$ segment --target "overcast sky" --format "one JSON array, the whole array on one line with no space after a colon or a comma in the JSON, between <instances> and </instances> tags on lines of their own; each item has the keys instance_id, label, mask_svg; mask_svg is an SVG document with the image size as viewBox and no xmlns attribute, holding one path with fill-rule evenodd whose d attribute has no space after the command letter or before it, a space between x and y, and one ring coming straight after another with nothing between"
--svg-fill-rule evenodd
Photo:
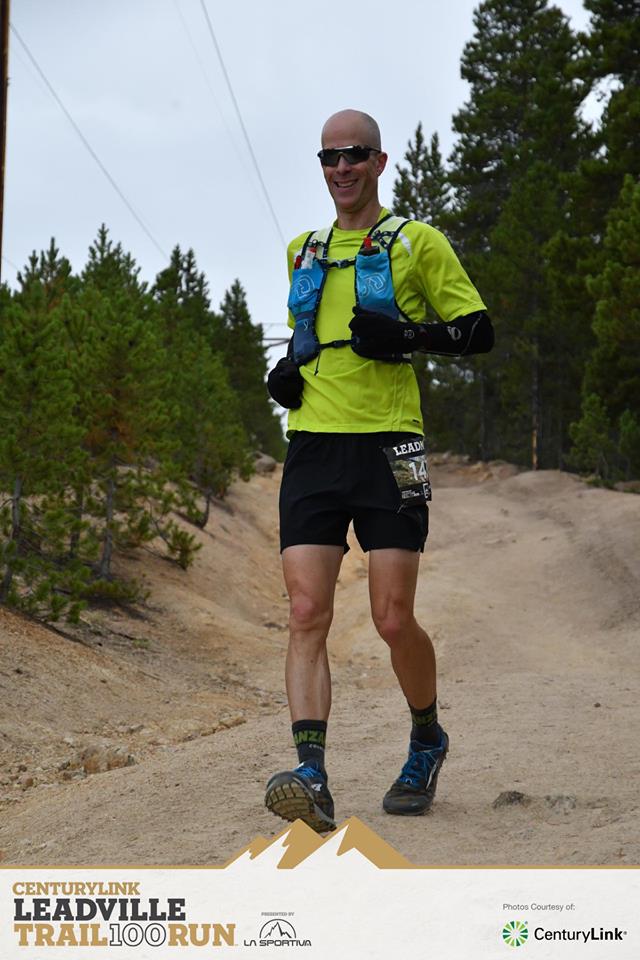
<instances>
[{"instance_id":1,"label":"overcast sky","mask_svg":"<svg viewBox=\"0 0 640 960\"><path fill-rule=\"evenodd\" d=\"M32 250L46 248L52 235L77 271L82 268L91 242L102 222L135 258L151 283L175 245L195 249L198 265L207 275L214 307L236 277L243 282L254 321L264 324L266 335L284 334L287 290L284 247L255 173L199 0L11 0L12 23L91 146L167 257L160 253L97 166L15 37L11 33L3 278L11 284ZM395 168L420 120L427 136L437 130L445 156L452 147L451 115L466 101L467 86L458 75L463 44L473 36L473 0L370 0L356 4L306 4L289 0L205 1L216 38L284 238L331 223L334 214L316 157L320 128L328 115L347 106L363 109L377 117L390 162L381 182L381 202L390 202ZM577 29L585 27L589 19L579 0L558 2Z\"/></svg>"}]
</instances>

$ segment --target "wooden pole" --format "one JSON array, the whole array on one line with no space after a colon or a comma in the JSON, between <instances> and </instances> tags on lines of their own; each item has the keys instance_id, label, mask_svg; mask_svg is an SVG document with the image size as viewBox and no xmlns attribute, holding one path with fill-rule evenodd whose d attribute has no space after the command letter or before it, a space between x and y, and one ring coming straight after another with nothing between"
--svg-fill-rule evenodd
<instances>
[{"instance_id":1,"label":"wooden pole","mask_svg":"<svg viewBox=\"0 0 640 960\"><path fill-rule=\"evenodd\" d=\"M2 277L2 260L4 217L4 198L7 124L8 76L10 0L0 0L1 39L0 54L0 81L1 85L0 96L0 282Z\"/></svg>"}]
</instances>

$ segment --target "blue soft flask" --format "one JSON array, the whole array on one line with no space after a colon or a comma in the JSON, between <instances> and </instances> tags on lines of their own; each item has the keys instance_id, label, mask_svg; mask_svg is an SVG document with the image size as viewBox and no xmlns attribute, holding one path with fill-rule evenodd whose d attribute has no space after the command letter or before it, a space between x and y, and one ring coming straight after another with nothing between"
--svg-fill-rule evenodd
<instances>
[{"instance_id":1,"label":"blue soft flask","mask_svg":"<svg viewBox=\"0 0 640 960\"><path fill-rule=\"evenodd\" d=\"M293 270L291 286L288 301L288 307L295 320L293 339L293 360L299 366L316 357L321 350L315 330L315 318L320 295L324 281L324 271L317 259L314 257L309 268L300 267Z\"/></svg>"},{"instance_id":2,"label":"blue soft flask","mask_svg":"<svg viewBox=\"0 0 640 960\"><path fill-rule=\"evenodd\" d=\"M398 319L399 313L395 300L391 271L389 253L385 250L380 250L374 253L357 253L355 267L357 300L359 305L365 309L383 314L393 319Z\"/></svg>"}]
</instances>

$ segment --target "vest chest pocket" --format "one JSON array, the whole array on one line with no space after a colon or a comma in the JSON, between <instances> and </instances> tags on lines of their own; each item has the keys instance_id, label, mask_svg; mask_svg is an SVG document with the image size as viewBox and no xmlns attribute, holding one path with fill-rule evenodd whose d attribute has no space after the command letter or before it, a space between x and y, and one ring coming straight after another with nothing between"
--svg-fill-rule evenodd
<instances>
[{"instance_id":1,"label":"vest chest pocket","mask_svg":"<svg viewBox=\"0 0 640 960\"><path fill-rule=\"evenodd\" d=\"M355 266L357 302L361 307L381 313L393 319L397 319L399 315L395 300L395 296L390 267L389 252L382 250L372 255L367 255L360 253L356 256Z\"/></svg>"},{"instance_id":2,"label":"vest chest pocket","mask_svg":"<svg viewBox=\"0 0 640 960\"><path fill-rule=\"evenodd\" d=\"M316 357L321 350L315 330L315 318L325 278L325 272L315 257L308 268L297 267L293 270L291 287L288 302L288 306L295 319L293 342L293 357L296 364L301 365Z\"/></svg>"}]
</instances>

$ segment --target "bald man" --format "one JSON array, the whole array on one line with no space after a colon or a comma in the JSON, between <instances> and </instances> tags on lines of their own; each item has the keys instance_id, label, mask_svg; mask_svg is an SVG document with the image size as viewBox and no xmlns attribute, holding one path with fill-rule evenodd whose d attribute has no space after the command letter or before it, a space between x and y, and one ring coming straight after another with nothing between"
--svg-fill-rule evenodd
<instances>
[{"instance_id":1,"label":"bald man","mask_svg":"<svg viewBox=\"0 0 640 960\"><path fill-rule=\"evenodd\" d=\"M377 122L365 112L349 109L330 116L322 130L319 161L337 216L331 228L303 233L289 244L289 325L294 330L288 353L268 375L270 395L289 411L288 434L290 440L280 492L280 530L283 571L290 602L289 639L285 675L298 766L270 777L264 799L268 809L287 820L301 819L320 833L336 828L325 763L325 745L331 701L331 680L326 645L332 619L335 589L351 521L362 550L369 552L369 592L373 624L389 648L391 664L408 704L411 722L408 759L383 799L383 810L392 815L419 815L430 809L450 741L437 719L436 668L433 644L413 613L420 557L427 537L429 488L419 391L410 358L413 350L456 356L489 351L493 344L493 330L484 305L445 237L428 224L394 218L379 201L378 182L387 162ZM353 727L348 749L363 749L366 734L368 755L367 794L375 781L375 694L371 710ZM430 303L445 323L424 323L426 304Z\"/></svg>"}]
</instances>

